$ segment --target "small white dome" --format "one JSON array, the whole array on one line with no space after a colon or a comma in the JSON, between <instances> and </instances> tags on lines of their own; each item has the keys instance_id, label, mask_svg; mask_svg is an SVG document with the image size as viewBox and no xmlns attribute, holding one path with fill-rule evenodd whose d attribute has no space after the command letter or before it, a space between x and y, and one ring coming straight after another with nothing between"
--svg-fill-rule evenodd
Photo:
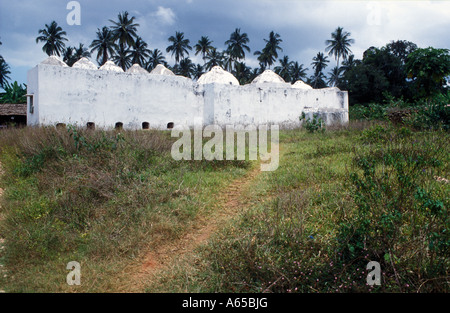
<instances>
[{"instance_id":1,"label":"small white dome","mask_svg":"<svg viewBox=\"0 0 450 313\"><path fill-rule=\"evenodd\" d=\"M73 64L72 68L77 68L91 70L96 70L98 69L96 65L86 58L84 57L80 59L80 60Z\"/></svg>"},{"instance_id":2,"label":"small white dome","mask_svg":"<svg viewBox=\"0 0 450 313\"><path fill-rule=\"evenodd\" d=\"M104 65L99 68L99 70L113 71L116 72L123 72L123 69L120 67L116 65L111 61L107 61Z\"/></svg>"},{"instance_id":3,"label":"small white dome","mask_svg":"<svg viewBox=\"0 0 450 313\"><path fill-rule=\"evenodd\" d=\"M252 84L271 83L285 83L284 79L274 72L270 70L265 70L264 72L255 78L252 82Z\"/></svg>"},{"instance_id":4,"label":"small white dome","mask_svg":"<svg viewBox=\"0 0 450 313\"><path fill-rule=\"evenodd\" d=\"M175 75L171 70L167 69L164 65L160 64L158 64L150 73L150 74L163 75L171 76L175 76Z\"/></svg>"},{"instance_id":5,"label":"small white dome","mask_svg":"<svg viewBox=\"0 0 450 313\"><path fill-rule=\"evenodd\" d=\"M239 81L230 73L224 70L219 66L214 66L210 71L204 74L198 79L197 83L200 84L206 84L215 83L220 84L239 85Z\"/></svg>"},{"instance_id":6,"label":"small white dome","mask_svg":"<svg viewBox=\"0 0 450 313\"><path fill-rule=\"evenodd\" d=\"M299 80L295 82L292 86L292 88L302 89L307 90L314 89L311 86L305 83L301 80Z\"/></svg>"},{"instance_id":7,"label":"small white dome","mask_svg":"<svg viewBox=\"0 0 450 313\"><path fill-rule=\"evenodd\" d=\"M68 65L64 62L60 60L57 56L51 55L53 56L50 56L45 60L40 63L40 64L51 65L66 67L68 67Z\"/></svg>"},{"instance_id":8,"label":"small white dome","mask_svg":"<svg viewBox=\"0 0 450 313\"><path fill-rule=\"evenodd\" d=\"M140 74L148 74L148 72L138 64L134 64L134 65L130 67L127 71L127 73Z\"/></svg>"}]
</instances>

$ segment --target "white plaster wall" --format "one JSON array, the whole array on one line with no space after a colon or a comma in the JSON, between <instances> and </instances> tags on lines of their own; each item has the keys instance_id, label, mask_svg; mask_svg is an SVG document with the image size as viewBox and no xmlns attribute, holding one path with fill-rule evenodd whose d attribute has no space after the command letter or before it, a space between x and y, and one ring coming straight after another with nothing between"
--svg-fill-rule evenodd
<instances>
[{"instance_id":1,"label":"white plaster wall","mask_svg":"<svg viewBox=\"0 0 450 313\"><path fill-rule=\"evenodd\" d=\"M190 125L203 115L203 98L195 92L194 83L190 79L178 76L121 73L98 70L89 70L48 65L39 65L29 73L37 70L39 78L39 113L37 119L42 125L53 125L61 123L84 126L89 122L94 122L96 126L105 128L114 127L116 122L123 122L124 128L135 129L141 129L143 122L150 122L150 127L166 129L168 123L172 121L176 125L185 124ZM30 89L36 88L36 82L29 80Z\"/></svg>"},{"instance_id":2,"label":"white plaster wall","mask_svg":"<svg viewBox=\"0 0 450 313\"><path fill-rule=\"evenodd\" d=\"M33 101L34 109L33 113L30 113L30 98L27 97L27 125L39 125L39 108L40 110L39 101L39 91L38 86L39 81L38 76L38 69L39 68L35 67L27 73L27 95L33 95Z\"/></svg>"},{"instance_id":3,"label":"white plaster wall","mask_svg":"<svg viewBox=\"0 0 450 313\"><path fill-rule=\"evenodd\" d=\"M326 116L324 119L327 124L340 123L344 123L348 122L348 97L347 93L331 88L315 90L306 90L293 88L288 84L267 83L256 85L251 84L243 86L231 86L214 84L212 90L214 90L214 122L219 125L230 124L262 124L275 123L289 127L300 125L300 117L304 111L308 112L319 113ZM342 114L338 117L335 113L337 112ZM329 114L333 114L333 116L328 117Z\"/></svg>"},{"instance_id":4,"label":"white plaster wall","mask_svg":"<svg viewBox=\"0 0 450 313\"><path fill-rule=\"evenodd\" d=\"M327 124L348 122L348 97L347 92L332 88L305 90L291 87L288 83L276 83L250 84L242 86L215 83L200 85L185 77L148 74L136 74L98 70L90 70L41 64L28 72L28 93L34 93L35 114L28 113L28 125L54 125L61 123L76 125L84 127L89 122L94 122L97 128L113 128L116 122L122 122L126 129L142 129L142 122L149 122L151 128L166 129L169 122L188 126L217 124L221 125L240 124L277 124L288 127L301 125L299 119L303 111L309 114L320 113Z\"/></svg>"}]
</instances>

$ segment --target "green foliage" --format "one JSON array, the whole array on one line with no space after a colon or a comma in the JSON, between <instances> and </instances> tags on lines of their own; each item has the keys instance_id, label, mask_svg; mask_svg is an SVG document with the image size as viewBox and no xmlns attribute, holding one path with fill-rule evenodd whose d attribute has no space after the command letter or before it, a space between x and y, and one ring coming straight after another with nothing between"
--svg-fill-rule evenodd
<instances>
[{"instance_id":1,"label":"green foliage","mask_svg":"<svg viewBox=\"0 0 450 313\"><path fill-rule=\"evenodd\" d=\"M26 86L27 85L23 86L16 81L12 84L7 83L9 82L5 82L4 88L5 92L1 96L1 103L8 103L15 104L26 103L26 95L27 91Z\"/></svg>"},{"instance_id":2,"label":"green foliage","mask_svg":"<svg viewBox=\"0 0 450 313\"><path fill-rule=\"evenodd\" d=\"M409 78L414 80L414 88L416 92L416 97L429 97L441 91L446 82L446 77L450 76L450 55L448 49L437 49L431 47L424 49L418 49L409 55L406 62L406 68Z\"/></svg>"},{"instance_id":3,"label":"green foliage","mask_svg":"<svg viewBox=\"0 0 450 313\"><path fill-rule=\"evenodd\" d=\"M437 94L432 98L428 100L419 100L416 104L412 109L412 113L408 120L407 119L407 124L411 126L415 129L423 130L424 129L432 129L436 130L441 128L445 130L450 130L450 92L447 92L447 94Z\"/></svg>"},{"instance_id":4,"label":"green foliage","mask_svg":"<svg viewBox=\"0 0 450 313\"><path fill-rule=\"evenodd\" d=\"M325 132L325 126L324 122L322 118L320 118L318 114L313 114L313 118L306 118L306 114L302 111L302 116L300 117L300 121L304 121L304 128L310 133L321 132Z\"/></svg>"},{"instance_id":5,"label":"green foliage","mask_svg":"<svg viewBox=\"0 0 450 313\"><path fill-rule=\"evenodd\" d=\"M375 103L370 103L366 105L357 104L349 107L349 118L352 120L386 120L386 106L381 104Z\"/></svg>"},{"instance_id":6,"label":"green foliage","mask_svg":"<svg viewBox=\"0 0 450 313\"><path fill-rule=\"evenodd\" d=\"M448 214L448 199L442 186L432 183L438 173L442 173L448 156L444 148L448 139L444 136L437 136L433 133L413 134L405 128L390 130L377 126L364 132L362 138L364 143L370 144L369 148L358 153L354 162L354 171L350 174L348 183L356 208L352 216L344 217L339 225L340 262L362 266L361 255L368 255L372 259L381 259L382 268L389 273L386 277L387 281L395 282L396 287L400 290L412 279L407 271L419 268L420 275L432 277L436 271L445 276L445 265L448 260L450 239L449 233L450 221ZM428 249L428 256L422 253Z\"/></svg>"}]
</instances>

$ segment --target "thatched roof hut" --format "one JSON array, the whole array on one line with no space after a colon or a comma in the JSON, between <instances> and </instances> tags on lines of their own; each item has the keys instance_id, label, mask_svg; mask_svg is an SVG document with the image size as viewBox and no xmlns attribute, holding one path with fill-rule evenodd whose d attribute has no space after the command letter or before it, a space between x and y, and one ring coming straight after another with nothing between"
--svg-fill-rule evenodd
<instances>
[{"instance_id":1,"label":"thatched roof hut","mask_svg":"<svg viewBox=\"0 0 450 313\"><path fill-rule=\"evenodd\" d=\"M0 116L26 116L27 114L26 112L27 106L26 102L25 104L0 104Z\"/></svg>"},{"instance_id":2,"label":"thatched roof hut","mask_svg":"<svg viewBox=\"0 0 450 313\"><path fill-rule=\"evenodd\" d=\"M25 126L27 123L27 104L0 104L0 129L8 126L6 125L21 126Z\"/></svg>"}]
</instances>

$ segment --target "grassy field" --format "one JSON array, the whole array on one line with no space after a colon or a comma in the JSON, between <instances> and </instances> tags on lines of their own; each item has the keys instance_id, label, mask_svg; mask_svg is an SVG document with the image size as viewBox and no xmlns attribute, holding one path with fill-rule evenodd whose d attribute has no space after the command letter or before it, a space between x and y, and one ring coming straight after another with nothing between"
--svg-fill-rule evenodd
<instances>
[{"instance_id":1,"label":"grassy field","mask_svg":"<svg viewBox=\"0 0 450 313\"><path fill-rule=\"evenodd\" d=\"M280 166L275 172L258 172L234 196L241 209L233 214L212 233L207 244L200 245L179 259L156 271L143 284L142 291L155 292L449 292L449 183L449 133L442 131L416 131L382 124L368 125L352 124L346 128L313 133L302 130L285 130L280 133ZM251 161L174 161L169 154L173 139L166 132L108 132L67 129L28 129L3 131L0 135L0 161L4 171L0 185L5 190L2 199L0 237L5 239L6 247L1 253L0 263L5 265L7 277L0 277L0 288L8 292L104 292L120 290L127 283L126 269L138 262L146 251L169 245L192 232L201 221L215 218L215 214L228 204L220 198L228 188L255 169ZM66 285L66 264L74 259L82 264L82 286ZM382 271L381 286L368 286L366 265L370 261L379 261Z\"/></svg>"}]
</instances>

